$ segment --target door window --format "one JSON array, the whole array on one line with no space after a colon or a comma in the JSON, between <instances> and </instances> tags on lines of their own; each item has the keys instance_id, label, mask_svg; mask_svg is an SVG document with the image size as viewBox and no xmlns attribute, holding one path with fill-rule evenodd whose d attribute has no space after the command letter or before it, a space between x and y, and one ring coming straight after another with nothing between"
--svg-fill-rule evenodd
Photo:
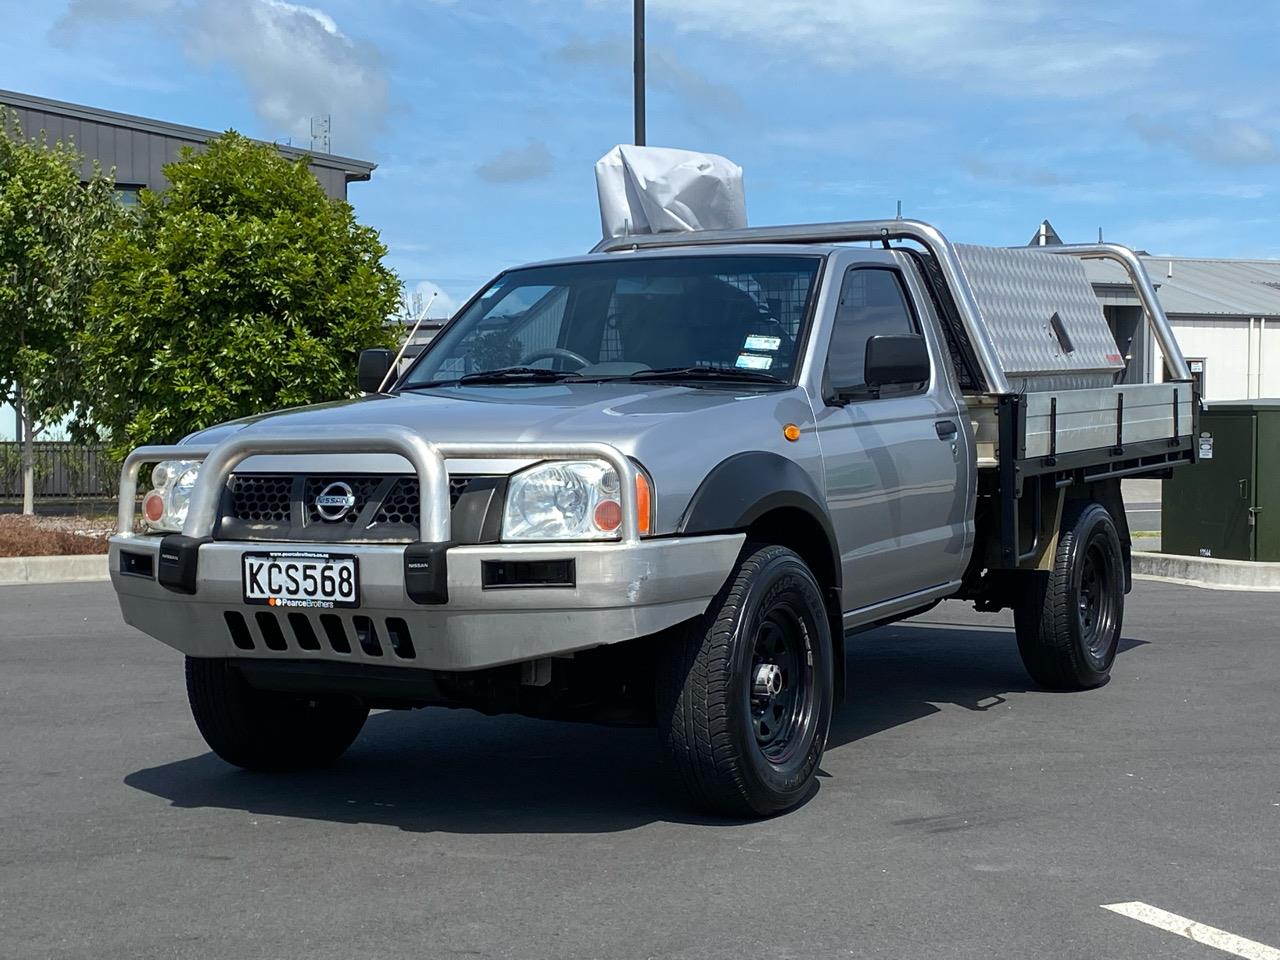
<instances>
[{"instance_id":1,"label":"door window","mask_svg":"<svg viewBox=\"0 0 1280 960\"><path fill-rule=\"evenodd\" d=\"M915 335L920 333L898 271L889 268L853 267L847 271L841 289L827 361L827 374L829 385L842 391L854 391L866 387L864 372L866 346L870 337L878 335ZM883 388L882 396L918 392L920 388L910 385Z\"/></svg>"}]
</instances>

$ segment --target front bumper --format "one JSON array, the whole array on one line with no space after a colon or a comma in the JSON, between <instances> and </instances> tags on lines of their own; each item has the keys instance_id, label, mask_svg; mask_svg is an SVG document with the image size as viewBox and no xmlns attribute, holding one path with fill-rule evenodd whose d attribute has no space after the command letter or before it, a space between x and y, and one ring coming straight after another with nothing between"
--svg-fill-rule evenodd
<instances>
[{"instance_id":1,"label":"front bumper","mask_svg":"<svg viewBox=\"0 0 1280 960\"><path fill-rule=\"evenodd\" d=\"M109 564L125 621L190 656L342 661L447 671L465 671L554 656L653 634L704 612L731 572L745 537L739 534L604 543L456 545L447 552L448 603L422 607L409 599L404 584L404 545L314 544L214 541L199 545L195 594L173 593L151 577L124 570L157 569L160 537L118 536L111 539ZM266 550L326 550L359 556L361 607L329 611L285 610L242 603L241 554ZM483 561L567 560L574 560L575 586L483 586ZM248 632L232 630L240 622Z\"/></svg>"}]
</instances>

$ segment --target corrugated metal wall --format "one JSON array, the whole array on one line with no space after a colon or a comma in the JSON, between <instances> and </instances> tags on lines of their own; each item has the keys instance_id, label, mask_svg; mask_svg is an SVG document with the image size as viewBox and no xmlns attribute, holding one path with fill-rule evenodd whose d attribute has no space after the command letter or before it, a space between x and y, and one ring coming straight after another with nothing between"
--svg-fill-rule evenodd
<instances>
[{"instance_id":1,"label":"corrugated metal wall","mask_svg":"<svg viewBox=\"0 0 1280 960\"><path fill-rule=\"evenodd\" d=\"M198 142L163 136L146 131L133 130L24 108L15 108L25 134L35 136L43 129L50 142L71 140L86 159L83 175L87 178L95 159L105 171L114 167L116 182L122 185L137 185L159 190L167 186L162 170L163 165L176 160L181 146L196 146Z\"/></svg>"},{"instance_id":2,"label":"corrugated metal wall","mask_svg":"<svg viewBox=\"0 0 1280 960\"><path fill-rule=\"evenodd\" d=\"M162 190L167 186L162 167L177 159L183 146L199 146L203 141L196 138L176 137L114 123L83 119L16 104L11 105L0 103L0 107L16 112L25 134L36 137L43 129L50 142L71 140L85 157L84 177L88 176L95 159L105 171L115 167L115 181L122 186L146 187L153 190ZM311 169L329 196L338 199L347 198L347 171L337 168L315 164Z\"/></svg>"}]
</instances>

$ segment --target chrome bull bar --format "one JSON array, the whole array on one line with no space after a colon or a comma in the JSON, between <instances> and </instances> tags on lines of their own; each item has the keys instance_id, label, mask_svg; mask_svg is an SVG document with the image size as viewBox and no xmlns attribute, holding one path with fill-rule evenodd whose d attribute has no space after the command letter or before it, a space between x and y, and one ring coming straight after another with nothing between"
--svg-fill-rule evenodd
<instances>
[{"instance_id":1,"label":"chrome bull bar","mask_svg":"<svg viewBox=\"0 0 1280 960\"><path fill-rule=\"evenodd\" d=\"M139 471L143 465L168 460L202 461L182 534L193 539L208 539L215 527L222 492L230 475L246 458L262 454L309 455L322 454L399 454L409 461L420 483L420 537L423 542L444 543L450 540L450 498L446 459L508 458L542 460L599 459L609 464L619 475L622 519L618 538L625 544L639 544L640 538L635 465L613 445L600 442L548 443L526 442L475 443L435 443L426 440L404 426L376 425L359 428L280 428L238 433L215 445L146 446L135 449L123 462L116 534L127 537L133 535Z\"/></svg>"},{"instance_id":2,"label":"chrome bull bar","mask_svg":"<svg viewBox=\"0 0 1280 960\"><path fill-rule=\"evenodd\" d=\"M1117 263L1124 268L1143 308L1147 323L1156 339L1174 381L1192 381L1191 372L1151 280L1140 257L1128 247L1116 244L1099 243L1095 244L1067 244L1037 248L1045 252L1073 256L1081 260L1106 259Z\"/></svg>"}]
</instances>

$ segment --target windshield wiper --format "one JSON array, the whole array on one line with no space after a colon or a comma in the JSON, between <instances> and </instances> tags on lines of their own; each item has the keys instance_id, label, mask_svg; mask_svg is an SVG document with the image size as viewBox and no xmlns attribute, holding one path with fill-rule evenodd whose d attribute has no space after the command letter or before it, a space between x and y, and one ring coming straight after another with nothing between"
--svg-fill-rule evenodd
<instances>
[{"instance_id":1,"label":"windshield wiper","mask_svg":"<svg viewBox=\"0 0 1280 960\"><path fill-rule=\"evenodd\" d=\"M654 380L709 380L777 384L786 383L782 378L761 371L733 368L726 368L703 366L688 366L645 370L630 375L626 378L633 381Z\"/></svg>"},{"instance_id":2,"label":"windshield wiper","mask_svg":"<svg viewBox=\"0 0 1280 960\"><path fill-rule=\"evenodd\" d=\"M417 384L407 385L405 389L428 389L441 386L456 386L513 383L554 383L565 382L588 383L663 380L692 382L707 381L746 383L784 384L784 379L760 371L702 366L674 367L644 370L631 374L615 375L583 376L575 371L565 371L523 366L513 366L468 374L455 379L435 380Z\"/></svg>"},{"instance_id":3,"label":"windshield wiper","mask_svg":"<svg viewBox=\"0 0 1280 960\"><path fill-rule=\"evenodd\" d=\"M556 382L576 376L571 372L524 366L513 366L463 375L455 381L460 385L498 383L511 381L524 382Z\"/></svg>"}]
</instances>

